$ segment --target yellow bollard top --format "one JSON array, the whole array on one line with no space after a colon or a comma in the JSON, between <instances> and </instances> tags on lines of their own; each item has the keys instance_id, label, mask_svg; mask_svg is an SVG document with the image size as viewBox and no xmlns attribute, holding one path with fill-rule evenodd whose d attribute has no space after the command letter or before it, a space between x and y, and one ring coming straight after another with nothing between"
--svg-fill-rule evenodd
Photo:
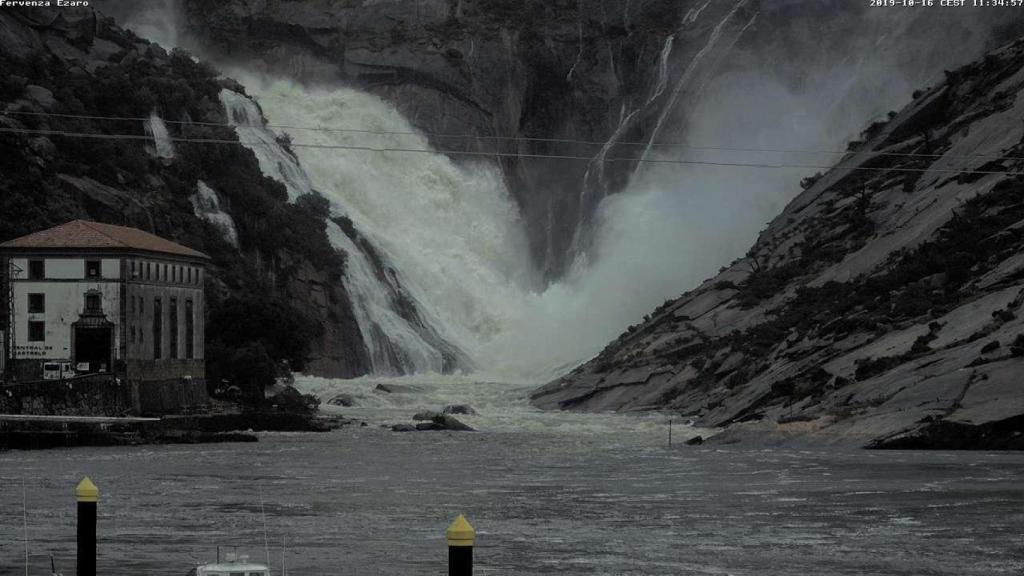
<instances>
[{"instance_id":1,"label":"yellow bollard top","mask_svg":"<svg viewBox=\"0 0 1024 576\"><path fill-rule=\"evenodd\" d=\"M77 486L75 490L76 497L79 502L98 502L99 490L89 477L84 477Z\"/></svg>"},{"instance_id":2,"label":"yellow bollard top","mask_svg":"<svg viewBox=\"0 0 1024 576\"><path fill-rule=\"evenodd\" d=\"M473 547L475 539L475 530L461 513L451 524L446 531L448 546L453 547Z\"/></svg>"}]
</instances>

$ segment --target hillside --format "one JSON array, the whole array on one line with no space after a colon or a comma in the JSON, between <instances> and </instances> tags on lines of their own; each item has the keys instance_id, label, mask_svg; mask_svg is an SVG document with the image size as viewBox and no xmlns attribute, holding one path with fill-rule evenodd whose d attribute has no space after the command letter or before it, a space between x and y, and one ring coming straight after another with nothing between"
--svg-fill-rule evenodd
<instances>
[{"instance_id":1,"label":"hillside","mask_svg":"<svg viewBox=\"0 0 1024 576\"><path fill-rule=\"evenodd\" d=\"M1024 164L1024 42L1018 41L948 74L942 84L917 92L912 103L883 123L874 123L841 161L825 174L807 178L803 191L770 223L747 254L693 290L661 306L606 347L596 358L532 394L532 401L540 407L590 411L666 409L692 418L697 425L726 428L717 441L800 442L881 447L1024 448L1024 320L1021 316L1024 292L1024 177L1018 175Z\"/></svg>"},{"instance_id":2,"label":"hillside","mask_svg":"<svg viewBox=\"0 0 1024 576\"><path fill-rule=\"evenodd\" d=\"M0 11L0 241L79 218L136 227L203 251L214 259L208 278L208 375L213 382L225 379L238 383L267 384L281 365L342 376L366 373L368 366L349 298L339 278L344 271L345 255L334 250L326 234L327 202L311 194L291 204L283 185L264 176L253 153L238 144L236 132L230 128L219 96L224 89L244 93L244 88L182 51L168 52L122 28L91 9L22 8ZM181 139L215 140L209 143L185 142Z\"/></svg>"}]
</instances>

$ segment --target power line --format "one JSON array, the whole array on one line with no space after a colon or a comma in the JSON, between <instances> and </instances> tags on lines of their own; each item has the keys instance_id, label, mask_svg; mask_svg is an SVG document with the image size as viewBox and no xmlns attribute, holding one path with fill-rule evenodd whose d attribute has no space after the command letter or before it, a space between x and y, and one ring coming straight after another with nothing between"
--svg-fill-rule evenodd
<instances>
[{"instance_id":1,"label":"power line","mask_svg":"<svg viewBox=\"0 0 1024 576\"><path fill-rule=\"evenodd\" d=\"M431 132L375 130L341 127L307 126L269 123L262 126L251 126L255 128L266 128L286 130L297 130L332 133L346 133L388 136L424 136L433 138L466 139L506 142L529 142L599 146L605 145L607 141L599 141L575 139L512 136L497 136L466 134L451 134ZM653 142L617 141L612 144L619 146L646 146L704 151L794 154L810 154L842 156L855 153L850 151L744 147L703 146L676 142ZM1002 159L1018 161L1024 161L1024 157L1011 157L994 153L988 154L974 154L948 155L936 153L886 152L872 152L878 156L920 158L980 159ZM7 111L2 114L42 117L125 122L148 122L151 118L67 114L25 111ZM227 128L250 127L213 122L170 120L160 119L166 124L202 126Z\"/></svg>"},{"instance_id":2,"label":"power line","mask_svg":"<svg viewBox=\"0 0 1024 576\"><path fill-rule=\"evenodd\" d=\"M594 160L589 156L534 154L419 148L380 148L368 146L334 144L294 143L288 144L292 148L301 148L377 152L441 154L482 157L501 157L589 161ZM774 163L776 164L652 158L611 157L603 160L607 162L640 162L654 164L698 165L728 167L763 168L777 169L790 168L829 170L835 167L827 165ZM134 134L107 134L38 129L10 128L0 127L0 133L14 133L81 138L117 140L152 140L151 136ZM962 170L952 169L895 167L887 168L860 166L851 166L846 169L860 171L967 174L1012 176L1022 174L1017 172L990 170ZM167 137L172 142L260 146L277 145L260 141L250 142L232 139Z\"/></svg>"}]
</instances>

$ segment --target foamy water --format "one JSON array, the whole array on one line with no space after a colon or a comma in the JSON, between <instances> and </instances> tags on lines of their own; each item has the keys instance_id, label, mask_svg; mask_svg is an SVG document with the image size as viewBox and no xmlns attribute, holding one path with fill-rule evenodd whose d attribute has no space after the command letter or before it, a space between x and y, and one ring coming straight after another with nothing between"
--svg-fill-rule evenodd
<instances>
[{"instance_id":1,"label":"foamy water","mask_svg":"<svg viewBox=\"0 0 1024 576\"><path fill-rule=\"evenodd\" d=\"M322 400L321 411L327 414L338 414L380 425L411 423L413 414L424 411L440 411L449 405L469 405L476 415L456 415L458 419L481 431L532 433L597 438L603 437L618 445L643 446L659 446L667 442L669 420L673 418L673 439L678 443L697 435L706 437L713 434L712 430L692 428L677 416L659 412L594 414L588 413L543 411L529 405L528 394L537 387L535 382L482 381L475 376L455 375L420 375L397 378L368 377L348 380L330 379L299 375L294 384L303 393L315 395ZM350 399L356 406L348 407L328 405L329 400L340 396ZM396 392L385 392L378 385L393 386Z\"/></svg>"}]
</instances>

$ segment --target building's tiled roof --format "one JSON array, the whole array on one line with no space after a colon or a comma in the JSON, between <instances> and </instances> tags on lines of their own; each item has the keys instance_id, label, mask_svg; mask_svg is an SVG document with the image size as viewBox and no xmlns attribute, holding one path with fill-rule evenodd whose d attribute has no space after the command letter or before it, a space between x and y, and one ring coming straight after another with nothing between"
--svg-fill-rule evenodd
<instances>
[{"instance_id":1,"label":"building's tiled roof","mask_svg":"<svg viewBox=\"0 0 1024 576\"><path fill-rule=\"evenodd\" d=\"M209 259L205 254L138 229L81 220L75 220L70 222L5 242L0 244L0 249L112 249L137 250L198 258Z\"/></svg>"}]
</instances>

